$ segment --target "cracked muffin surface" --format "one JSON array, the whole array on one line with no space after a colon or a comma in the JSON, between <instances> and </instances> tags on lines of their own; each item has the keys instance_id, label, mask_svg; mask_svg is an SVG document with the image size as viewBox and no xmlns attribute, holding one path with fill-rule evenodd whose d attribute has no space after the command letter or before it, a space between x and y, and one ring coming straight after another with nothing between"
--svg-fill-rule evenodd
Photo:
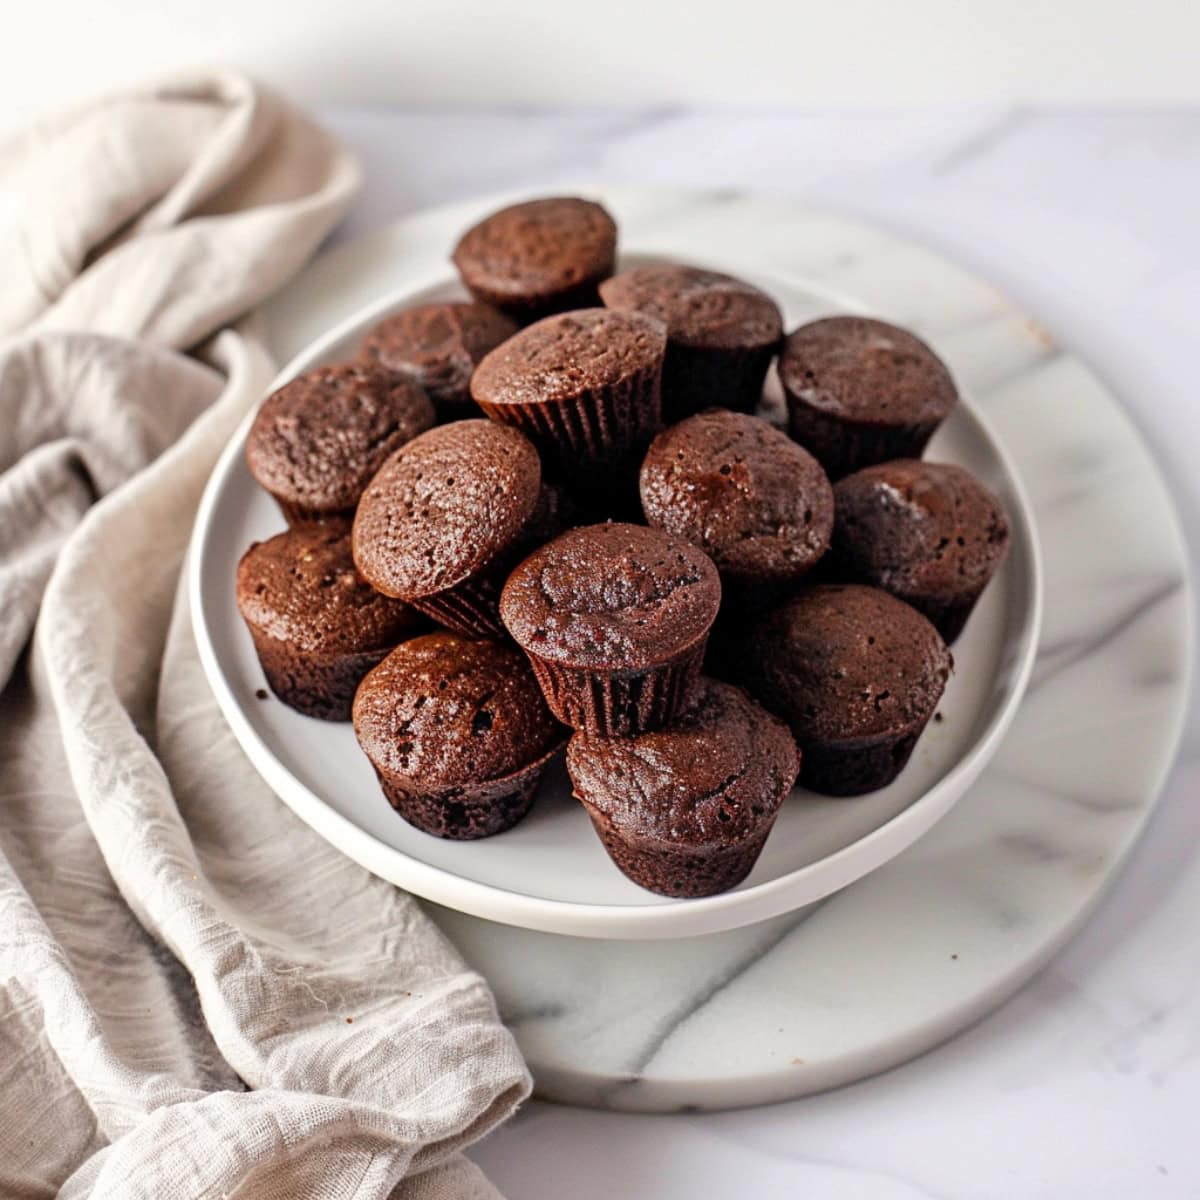
<instances>
[{"instance_id":1,"label":"cracked muffin surface","mask_svg":"<svg viewBox=\"0 0 1200 1200\"><path fill-rule=\"evenodd\" d=\"M276 498L289 518L351 513L371 478L393 452L434 424L433 405L418 384L368 363L351 363L316 368L297 377L267 397L256 415L246 442L247 463L256 481Z\"/></svg>"},{"instance_id":2,"label":"cracked muffin surface","mask_svg":"<svg viewBox=\"0 0 1200 1200\"><path fill-rule=\"evenodd\" d=\"M365 491L355 516L353 539L355 560L364 576L386 594L418 600L454 587L504 555L517 543L537 511L541 489L541 466L536 450L519 431L479 418L435 427L403 447L385 463Z\"/></svg>"},{"instance_id":3,"label":"cracked muffin surface","mask_svg":"<svg viewBox=\"0 0 1200 1200\"><path fill-rule=\"evenodd\" d=\"M451 255L463 281L477 299L497 305L520 321L596 302L595 286L613 271L618 231L612 217L600 204L577 197L548 197L509 206L487 216L463 234Z\"/></svg>"},{"instance_id":4,"label":"cracked muffin surface","mask_svg":"<svg viewBox=\"0 0 1200 1200\"><path fill-rule=\"evenodd\" d=\"M654 526L687 539L710 555L723 575L747 581L798 579L823 556L829 545L834 521L833 491L820 464L810 454L777 429L755 416L715 409L687 419L661 433L650 446L640 472L640 495L647 520Z\"/></svg>"},{"instance_id":5,"label":"cracked muffin surface","mask_svg":"<svg viewBox=\"0 0 1200 1200\"><path fill-rule=\"evenodd\" d=\"M726 845L745 840L770 823L795 780L800 759L789 729L735 686L705 678L691 707L666 728L631 738L596 738L576 733L568 744L568 770L577 795L608 818L615 827L637 837L671 844Z\"/></svg>"},{"instance_id":6,"label":"cracked muffin surface","mask_svg":"<svg viewBox=\"0 0 1200 1200\"><path fill-rule=\"evenodd\" d=\"M835 536L838 556L851 568L884 589L914 595L954 593L981 588L988 582L1004 556L1008 540L1008 523L998 498L963 466L912 460L896 460L864 469L839 481L834 491L836 502Z\"/></svg>"},{"instance_id":7,"label":"cracked muffin surface","mask_svg":"<svg viewBox=\"0 0 1200 1200\"><path fill-rule=\"evenodd\" d=\"M402 644L365 678L354 701L353 718L357 738L373 764L390 778L408 780L427 792L446 786L483 783L511 775L555 749L566 734L547 709L527 661L516 648L489 641L467 639L446 631L420 636Z\"/></svg>"},{"instance_id":8,"label":"cracked muffin surface","mask_svg":"<svg viewBox=\"0 0 1200 1200\"><path fill-rule=\"evenodd\" d=\"M360 345L359 358L411 379L422 387L442 417L469 416L474 407L469 393L470 378L477 364L492 350L517 332L518 325L510 318L489 305L467 302L449 302L413 306L392 314L370 329Z\"/></svg>"},{"instance_id":9,"label":"cracked muffin surface","mask_svg":"<svg viewBox=\"0 0 1200 1200\"><path fill-rule=\"evenodd\" d=\"M523 561L510 575L501 598L501 616L517 643L541 658L582 666L632 669L671 658L704 637L715 618L720 603L720 582L710 558L684 540L644 526L615 523L575 528L560 536Z\"/></svg>"}]
</instances>

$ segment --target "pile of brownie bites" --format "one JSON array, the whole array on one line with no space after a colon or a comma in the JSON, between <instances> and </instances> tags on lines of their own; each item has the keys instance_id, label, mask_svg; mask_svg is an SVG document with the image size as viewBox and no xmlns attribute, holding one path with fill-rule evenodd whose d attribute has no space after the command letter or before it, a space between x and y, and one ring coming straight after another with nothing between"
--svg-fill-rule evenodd
<instances>
[{"instance_id":1,"label":"pile of brownie bites","mask_svg":"<svg viewBox=\"0 0 1200 1200\"><path fill-rule=\"evenodd\" d=\"M453 259L474 301L414 306L392 314L367 334L357 361L317 368L291 381L263 402L247 441L250 470L287 516L289 530L247 550L238 567L237 598L271 688L285 703L316 718L350 720L388 801L407 822L437 837L474 839L506 831L528 813L547 763L564 748L572 785L616 867L641 886L673 897L712 894L737 885L750 871L793 784L839 796L882 788L900 772L941 697L952 663L949 648L1006 551L1007 521L995 496L961 467L920 461L927 441L957 401L954 381L930 348L907 332L876 320L838 315L784 333L780 310L769 296L735 277L662 263L614 274L617 227L599 204L553 197L500 210L463 234ZM775 356L789 411L786 433L754 414Z\"/></svg>"}]
</instances>

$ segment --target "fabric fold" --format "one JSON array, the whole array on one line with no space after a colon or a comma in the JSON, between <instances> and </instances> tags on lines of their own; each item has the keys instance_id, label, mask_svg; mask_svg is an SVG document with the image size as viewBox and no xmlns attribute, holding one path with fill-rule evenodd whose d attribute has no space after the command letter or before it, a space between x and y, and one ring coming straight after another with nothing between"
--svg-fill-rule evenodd
<instances>
[{"instance_id":1,"label":"fabric fold","mask_svg":"<svg viewBox=\"0 0 1200 1200\"><path fill-rule=\"evenodd\" d=\"M414 900L347 860L292 815L256 776L221 717L199 665L180 575L196 505L217 454L275 372L248 312L302 264L344 210L359 183L356 165L332 140L279 98L231 72L182 76L55 117L0 147L0 268L7 281L0 316L0 526L0 762L0 1195L19 1197L422 1197L496 1196L460 1150L507 1116L529 1092L528 1075L484 982L463 963Z\"/></svg>"}]
</instances>

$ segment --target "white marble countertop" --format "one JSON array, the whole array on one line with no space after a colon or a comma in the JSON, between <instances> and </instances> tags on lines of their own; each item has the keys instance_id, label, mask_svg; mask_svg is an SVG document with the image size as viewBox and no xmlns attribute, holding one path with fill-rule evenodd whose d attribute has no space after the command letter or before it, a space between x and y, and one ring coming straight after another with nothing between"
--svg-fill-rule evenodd
<instances>
[{"instance_id":1,"label":"white marble countertop","mask_svg":"<svg viewBox=\"0 0 1200 1200\"><path fill-rule=\"evenodd\" d=\"M1196 396L1195 348L1200 340L1200 111L1087 115L1010 112L860 116L659 112L617 115L498 113L325 112L326 123L360 152L369 183L342 236L351 236L421 207L505 188L555 188L599 182L745 189L797 198L816 208L857 215L927 242L1004 288L1060 341L1078 351L1123 397L1168 476L1187 530L1193 564L1200 560L1200 408ZM834 1093L769 1107L719 1114L654 1117L602 1113L533 1103L472 1153L506 1194L524 1200L645 1196L660 1200L811 1195L826 1200L1196 1197L1200 1194L1200 1155L1195 1130L1200 1095L1200 805L1200 720L1193 709L1181 757L1145 837L1086 931L1023 992L968 1033L905 1067Z\"/></svg>"}]
</instances>

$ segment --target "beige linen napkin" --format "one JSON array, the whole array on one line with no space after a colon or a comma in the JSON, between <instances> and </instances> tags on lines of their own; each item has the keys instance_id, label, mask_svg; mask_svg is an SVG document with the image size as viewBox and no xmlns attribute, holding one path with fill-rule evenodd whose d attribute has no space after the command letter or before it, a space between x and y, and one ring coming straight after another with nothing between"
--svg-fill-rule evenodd
<instances>
[{"instance_id":1,"label":"beige linen napkin","mask_svg":"<svg viewBox=\"0 0 1200 1200\"><path fill-rule=\"evenodd\" d=\"M459 1198L497 1195L459 1150L509 1114L529 1090L525 1068L482 980L468 969L411 900L343 858L291 815L256 777L223 723L199 668L178 576L198 497L218 450L274 371L245 314L303 263L346 206L359 181L356 166L332 140L280 100L232 73L208 72L125 93L45 122L0 147L0 847L0 1196L91 1198Z\"/></svg>"}]
</instances>

